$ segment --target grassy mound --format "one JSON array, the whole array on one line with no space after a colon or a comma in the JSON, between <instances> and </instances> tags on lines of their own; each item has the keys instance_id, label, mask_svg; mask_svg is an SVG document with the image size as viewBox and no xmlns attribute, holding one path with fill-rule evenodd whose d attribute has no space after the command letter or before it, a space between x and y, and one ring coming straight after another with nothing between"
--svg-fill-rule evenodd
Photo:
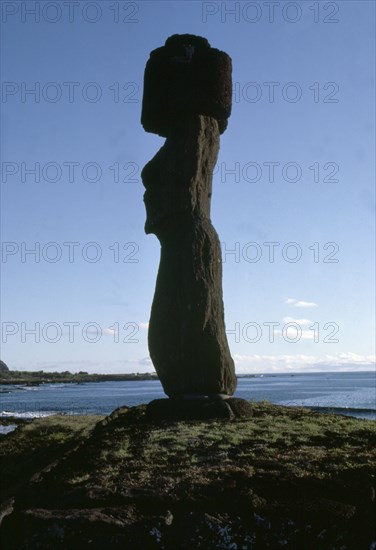
<instances>
[{"instance_id":1,"label":"grassy mound","mask_svg":"<svg viewBox=\"0 0 376 550\"><path fill-rule=\"evenodd\" d=\"M374 467L376 456L376 422L316 413L302 409L276 406L266 403L253 403L251 419L166 422L149 420L145 406L119 409L106 418L84 417L51 417L35 421L2 438L1 464L8 486L3 496L6 516L1 530L4 548L172 548L194 548L259 549L270 548L368 550L375 537L372 520L374 500Z\"/></svg>"}]
</instances>

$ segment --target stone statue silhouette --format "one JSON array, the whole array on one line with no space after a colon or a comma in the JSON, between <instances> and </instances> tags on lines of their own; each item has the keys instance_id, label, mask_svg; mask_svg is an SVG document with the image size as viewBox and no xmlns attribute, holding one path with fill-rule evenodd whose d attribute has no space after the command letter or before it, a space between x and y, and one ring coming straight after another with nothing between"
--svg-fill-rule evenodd
<instances>
[{"instance_id":1,"label":"stone statue silhouette","mask_svg":"<svg viewBox=\"0 0 376 550\"><path fill-rule=\"evenodd\" d=\"M218 155L221 134L226 128L231 109L232 82L231 77L232 66L230 57L225 53L211 47L205 38L192 35L172 35L166 42L165 46L152 51L145 70L141 123L145 130L166 137L164 145L142 171L142 180L146 189L144 199L147 215L145 231L156 235L161 245L161 255L149 326L148 340L150 355L165 392L170 397L192 398L217 397L226 398L234 393L236 386L235 371L226 336L222 292L222 266L220 242L210 219L213 171Z\"/></svg>"}]
</instances>

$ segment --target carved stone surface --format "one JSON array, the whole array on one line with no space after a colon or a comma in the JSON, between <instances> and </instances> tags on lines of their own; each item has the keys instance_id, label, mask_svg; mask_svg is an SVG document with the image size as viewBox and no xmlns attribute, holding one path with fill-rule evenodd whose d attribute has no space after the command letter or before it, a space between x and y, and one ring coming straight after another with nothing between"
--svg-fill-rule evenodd
<instances>
[{"instance_id":1,"label":"carved stone surface","mask_svg":"<svg viewBox=\"0 0 376 550\"><path fill-rule=\"evenodd\" d=\"M174 124L182 117L193 114L201 114L215 118L218 122L221 134L227 127L227 120L231 113L232 95L232 64L231 59L226 53L211 47L206 39L198 36L186 34L187 35L174 35L167 39L165 46L152 51L146 66L144 78L144 89L141 121L145 130L166 137Z\"/></svg>"},{"instance_id":2,"label":"carved stone surface","mask_svg":"<svg viewBox=\"0 0 376 550\"><path fill-rule=\"evenodd\" d=\"M156 235L161 243L161 256L150 320L148 337L150 356L166 393L171 397L190 397L200 395L232 395L236 387L236 379L233 360L230 354L225 330L222 291L222 274L221 251L218 236L210 220L210 205L212 189L212 175L219 151L220 122L213 116L206 116L200 111L178 110L178 98L175 104L176 114L172 122L166 121L168 129L166 142L151 161L143 169L142 178L146 191L144 197L147 215L145 231ZM145 78L144 107L153 91L150 81ZM145 73L152 73L152 55ZM158 120L147 115L143 113L143 120ZM210 49L203 38L202 50ZM172 81L175 73L171 72Z\"/></svg>"}]
</instances>

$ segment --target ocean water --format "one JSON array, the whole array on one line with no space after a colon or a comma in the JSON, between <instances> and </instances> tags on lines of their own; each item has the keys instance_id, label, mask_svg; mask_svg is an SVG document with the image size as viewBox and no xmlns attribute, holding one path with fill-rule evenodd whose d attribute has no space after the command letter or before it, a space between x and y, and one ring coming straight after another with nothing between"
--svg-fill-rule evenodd
<instances>
[{"instance_id":1,"label":"ocean water","mask_svg":"<svg viewBox=\"0 0 376 550\"><path fill-rule=\"evenodd\" d=\"M258 375L239 378L235 397L258 401L266 400L276 404L310 407L323 412L328 411L363 418L376 420L376 377L374 372L348 372L346 373L275 374ZM34 418L58 413L69 414L109 414L116 408L122 406L132 406L166 396L159 381L132 381L130 382L107 382L76 384L45 384L38 386L0 386L0 416L4 418L14 416L21 418ZM4 432L9 427L2 427Z\"/></svg>"}]
</instances>

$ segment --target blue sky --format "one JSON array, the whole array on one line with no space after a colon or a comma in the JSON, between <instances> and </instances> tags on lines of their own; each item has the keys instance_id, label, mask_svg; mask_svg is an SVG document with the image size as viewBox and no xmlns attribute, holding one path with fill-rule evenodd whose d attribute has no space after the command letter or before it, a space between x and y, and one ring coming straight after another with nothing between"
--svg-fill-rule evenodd
<instances>
[{"instance_id":1,"label":"blue sky","mask_svg":"<svg viewBox=\"0 0 376 550\"><path fill-rule=\"evenodd\" d=\"M144 68L151 50L163 45L168 36L179 32L205 36L212 46L226 51L233 59L233 112L224 135L214 178L212 219L223 244L223 279L226 325L229 342L238 373L251 372L368 369L374 359L374 159L375 149L374 76L375 4L369 1L289 2L271 2L109 2L2 2L2 87L1 193L2 205L1 357L12 369L81 370L92 372L152 372L147 346L147 327L159 260L158 239L144 234L145 211L140 171L163 144L163 138L144 132L140 123Z\"/></svg>"}]
</instances>

